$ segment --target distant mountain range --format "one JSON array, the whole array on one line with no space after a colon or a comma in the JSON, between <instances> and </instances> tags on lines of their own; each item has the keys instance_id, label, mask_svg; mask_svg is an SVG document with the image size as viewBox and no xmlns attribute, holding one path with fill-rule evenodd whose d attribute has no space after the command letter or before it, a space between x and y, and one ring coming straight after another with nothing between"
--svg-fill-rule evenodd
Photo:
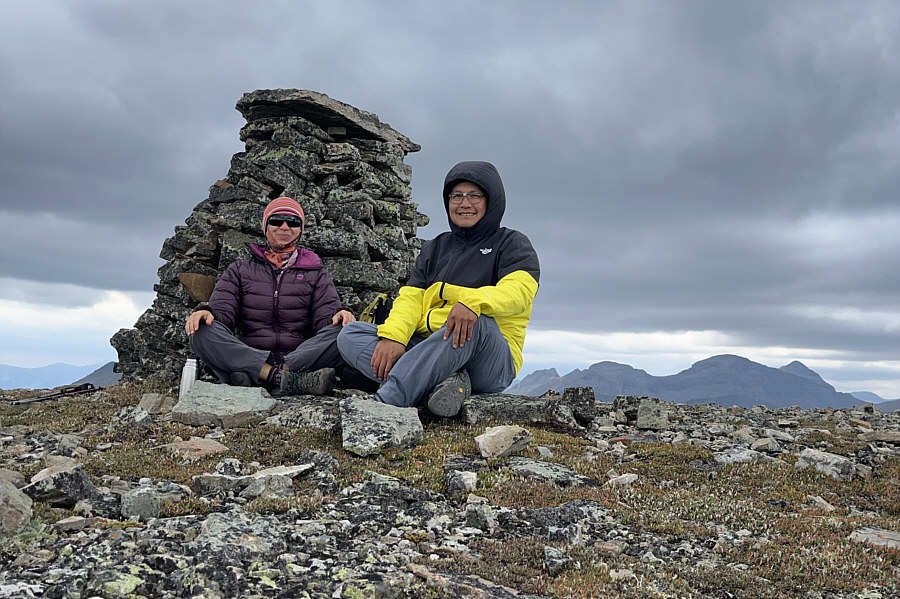
<instances>
[{"instance_id":1,"label":"distant mountain range","mask_svg":"<svg viewBox=\"0 0 900 599\"><path fill-rule=\"evenodd\" d=\"M8 390L15 389L50 389L61 386L89 382L98 387L102 387L117 384L122 375L112 371L114 362L109 362L102 365L75 366L67 364L57 363L46 366L33 368L23 368L0 364L0 389Z\"/></svg>"},{"instance_id":2,"label":"distant mountain range","mask_svg":"<svg viewBox=\"0 0 900 599\"><path fill-rule=\"evenodd\" d=\"M849 408L871 400L858 398L848 393L838 392L815 372L796 360L780 368L772 368L735 355L719 355L698 362L678 374L657 377L627 365L607 361L594 364L585 370L577 369L561 377L554 368L533 372L511 386L506 392L524 395L541 395L548 390L561 391L568 387L593 387L596 399L609 402L619 395L649 396L676 403L691 404L714 403L727 406L751 407L758 404L771 408L798 406L805 409L830 407L837 408Z\"/></svg>"}]
</instances>

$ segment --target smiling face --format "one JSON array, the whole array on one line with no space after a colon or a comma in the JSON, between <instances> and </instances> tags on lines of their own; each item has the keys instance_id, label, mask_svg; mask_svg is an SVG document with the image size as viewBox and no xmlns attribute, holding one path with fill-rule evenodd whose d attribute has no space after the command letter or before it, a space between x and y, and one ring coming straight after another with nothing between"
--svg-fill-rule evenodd
<instances>
[{"instance_id":1,"label":"smiling face","mask_svg":"<svg viewBox=\"0 0 900 599\"><path fill-rule=\"evenodd\" d=\"M458 201L453 199L448 199L448 209L449 217L452 223L460 227L465 228L471 227L478 223L484 215L487 207L488 200L486 196L479 200L474 200L467 195ZM484 196L484 192L480 187L473 183L464 181L456 184L450 192L451 196L456 193L467 194L476 193Z\"/></svg>"},{"instance_id":2,"label":"smiling face","mask_svg":"<svg viewBox=\"0 0 900 599\"><path fill-rule=\"evenodd\" d=\"M274 226L271 221L276 220L281 221L285 221L284 215L277 214L271 216L266 228L266 236L271 248L275 250L279 250L293 245L299 237L301 230L301 224L299 220L292 216L289 217L297 220L297 227L290 227L288 222L279 222L279 226Z\"/></svg>"}]
</instances>

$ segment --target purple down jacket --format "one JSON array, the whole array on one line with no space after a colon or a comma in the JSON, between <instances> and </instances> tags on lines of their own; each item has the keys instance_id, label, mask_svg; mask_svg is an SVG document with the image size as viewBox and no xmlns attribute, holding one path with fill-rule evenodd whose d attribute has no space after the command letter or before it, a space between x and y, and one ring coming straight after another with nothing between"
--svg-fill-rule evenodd
<instances>
[{"instance_id":1,"label":"purple down jacket","mask_svg":"<svg viewBox=\"0 0 900 599\"><path fill-rule=\"evenodd\" d=\"M322 328L331 325L332 317L343 308L332 279L318 255L309 250L298 248L298 256L295 264L279 273L265 257L263 248L255 244L248 244L251 256L236 261L228 267L216 284L207 306L217 320L235 332L237 338L251 347L271 351L278 358L292 351Z\"/></svg>"}]
</instances>

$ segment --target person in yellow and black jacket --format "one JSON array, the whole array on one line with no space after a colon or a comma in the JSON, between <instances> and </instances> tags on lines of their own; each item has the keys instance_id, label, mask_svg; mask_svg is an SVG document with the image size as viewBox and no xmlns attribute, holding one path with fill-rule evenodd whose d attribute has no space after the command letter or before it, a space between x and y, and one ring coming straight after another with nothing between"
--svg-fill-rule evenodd
<instances>
[{"instance_id":1,"label":"person in yellow and black jacket","mask_svg":"<svg viewBox=\"0 0 900 599\"><path fill-rule=\"evenodd\" d=\"M539 283L539 260L528 238L520 232L500 226L506 205L505 191L498 170L488 162L457 163L444 178L443 199L451 229L423 245L407 284L401 288L385 322L380 325L359 321L345 325L338 338L338 348L346 362L382 386L369 398L402 407L426 405L433 414L446 417L455 415L470 392L486 393L503 391L513 380L521 367L525 335Z\"/></svg>"}]
</instances>

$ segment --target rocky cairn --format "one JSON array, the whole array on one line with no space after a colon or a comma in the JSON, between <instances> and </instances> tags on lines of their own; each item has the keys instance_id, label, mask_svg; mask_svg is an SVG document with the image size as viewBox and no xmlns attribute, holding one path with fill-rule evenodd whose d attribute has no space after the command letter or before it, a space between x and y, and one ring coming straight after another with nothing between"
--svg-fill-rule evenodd
<instances>
[{"instance_id":1,"label":"rocky cairn","mask_svg":"<svg viewBox=\"0 0 900 599\"><path fill-rule=\"evenodd\" d=\"M283 194L296 199L303 207L308 221L300 244L320 254L335 283L344 304L358 312L380 293L395 293L407 279L422 242L416 236L417 228L429 222L411 199L411 168L403 162L406 155L421 148L372 114L310 90L258 90L244 95L235 106L248 121L239 133L246 150L233 155L227 176L211 185L209 194L163 244L160 257L167 262L159 269L156 300L131 329L120 329L110 341L118 353L117 371L122 373L124 381L151 380L176 381L190 349L182 326L192 308L207 298L218 276L235 260L246 255L246 242L263 243L260 224L265 204Z\"/></svg>"}]
</instances>

